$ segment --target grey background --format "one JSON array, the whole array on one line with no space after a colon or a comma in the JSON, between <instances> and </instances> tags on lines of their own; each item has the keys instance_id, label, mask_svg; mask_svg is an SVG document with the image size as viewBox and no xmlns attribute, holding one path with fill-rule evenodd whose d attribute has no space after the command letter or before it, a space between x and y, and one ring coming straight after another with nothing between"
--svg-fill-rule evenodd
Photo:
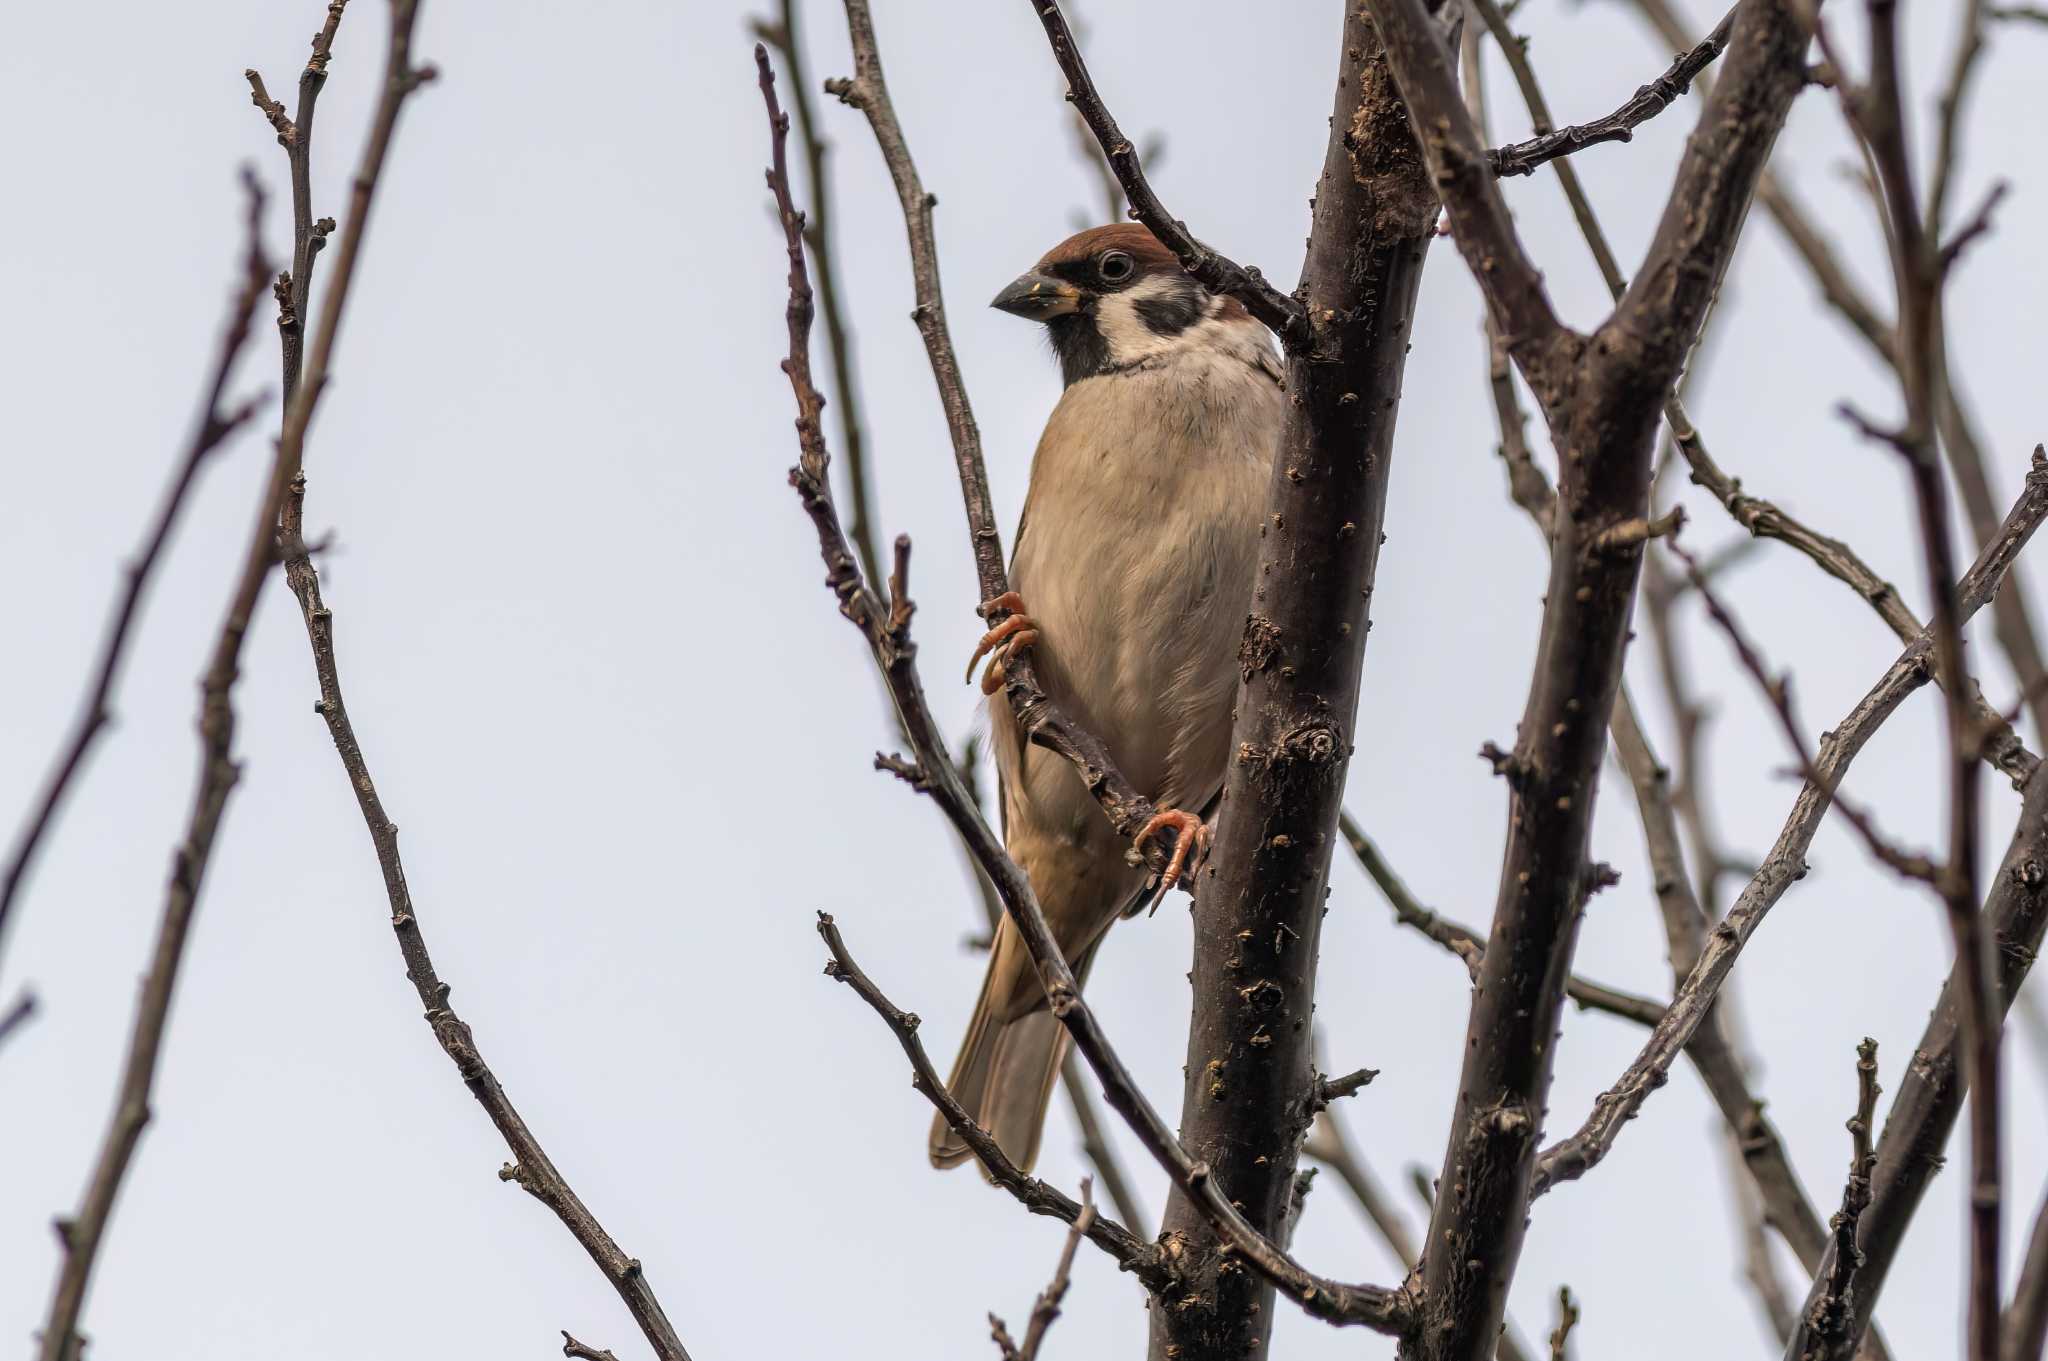
<instances>
[{"instance_id":1,"label":"grey background","mask_svg":"<svg viewBox=\"0 0 2048 1361\"><path fill-rule=\"evenodd\" d=\"M696 1356L986 1356L984 1310L1023 1319L1062 1231L922 1154L927 1114L885 1029L820 971L813 910L835 911L867 967L948 1056L982 965L958 946L977 913L936 811L867 766L886 730L864 652L834 612L792 493L779 248L759 178L767 147L739 5L432 3L418 45L445 73L407 112L310 456L310 525L339 536L325 567L352 709L403 840L424 928L487 1055L574 1184L647 1271ZM547 1213L495 1178L504 1151L423 1027L392 943L370 848L321 724L300 625L281 582L266 592L240 691L246 769L205 894L147 1133L86 1313L97 1358L545 1356L562 1326L627 1358L645 1353L609 1289ZM0 56L11 209L0 217L0 437L10 475L0 509L0 812L24 808L75 701L116 580L188 421L235 255L235 162L251 158L273 188L272 246L285 244L284 164L240 77L248 64L289 90L321 6L249 3L22 7ZM40 1323L56 1256L48 1218L74 1204L106 1113L194 764L194 683L225 598L265 449L252 435L210 469L152 599L106 742L36 874L0 987L35 986L46 1010L0 1054L6 1175L0 1178L0 1345L19 1353ZM1513 738L1540 609L1542 546L1502 491L1469 276L1440 242L1414 335L1350 803L1425 899L1474 924L1489 916L1504 800L1475 748ZM979 305L1095 201L1030 7L882 0L876 11L897 101L938 210L954 327L1008 518L1057 380L1032 331ZM1092 63L1127 129L1169 133L1158 186L1204 237L1291 282L1329 103L1336 5L1090 5ZM1692 1079L1678 1073L1595 1175L1540 1204L1513 1302L1526 1334L1546 1333L1559 1281L1582 1297L1584 1357L1757 1355L1762 1334L1739 1282L1719 1128ZM1856 1038L1874 1034L1893 1090L1950 954L1936 903L1887 877L1832 823L1736 975L1775 1117L1823 1214L1839 1195ZM1901 471L1830 412L1845 395L1884 415L1896 399L1759 216L1737 261L1695 415L1731 471L1859 547L1925 610ZM940 417L913 329L900 220L863 122L832 104L842 237L886 531L915 535L926 676L955 735L974 725L976 693L949 683L974 634L972 575ZM1439 1162L1468 997L1459 963L1392 923L1362 873L1340 861L1322 957L1330 1067L1384 1070L1347 1114L1383 1174ZM1950 305L1957 362L2008 497L2041 435L2040 163L2030 99L2041 32L2005 31L1983 73L1959 202L2014 176L2001 231L1970 258ZM1805 562L1767 545L1727 585L1754 631L1795 674L1810 729L1835 721L1897 650L1874 616ZM1108 1029L1156 1102L1176 1109L1186 1000L1186 900L1118 930L1091 987ZM1600 115L1669 60L1623 4L1533 0L1522 17L1560 117ZM1785 749L1719 638L1701 629L1692 653L1721 702L1715 805L1735 846L1760 851L1791 801ZM1632 808L1610 770L1594 842L1625 877L1590 907L1582 970L1652 994L1669 984ZM1949 1354L1956 1343L1962 1179L1938 1181L1880 1311L1900 1356ZM1814 93L1795 112L1778 161L1874 287L1883 258L1834 107ZM1936 706L1918 697L1858 762L1849 784L1902 838L1932 837L1939 794ZM1644 246L1693 111L1683 107L1582 165L1626 262ZM319 210L339 213L381 59L384 7L361 0L344 25L320 118ZM1145 1328L1137 1287L1085 1250L1053 1356L1130 1355ZM1548 176L1508 186L1528 240L1571 321L1604 313L1599 286ZM1618 1021L1569 1015L1550 1124L1572 1126L1641 1038ZM1315 1192L1297 1247L1322 1272L1388 1281L1396 1271L1333 1181ZM2042 1185L2040 1050L2011 1046L2014 1244ZM1288 1356L1390 1355L1388 1340L1329 1331L1282 1307L1277 1345ZM1952 42L1947 5L1909 7L1921 114ZM849 69L837 7L812 5L815 75ZM1082 1168L1062 1111L1040 1171L1071 1186ZM1501 137L1526 130L1498 64L1491 67ZM1735 531L1702 501L1687 538L1706 549ZM1975 653L2000 704L2011 684L1980 628ZM273 380L269 329L240 386ZM2001 846L2016 797L1987 796Z\"/></svg>"}]
</instances>

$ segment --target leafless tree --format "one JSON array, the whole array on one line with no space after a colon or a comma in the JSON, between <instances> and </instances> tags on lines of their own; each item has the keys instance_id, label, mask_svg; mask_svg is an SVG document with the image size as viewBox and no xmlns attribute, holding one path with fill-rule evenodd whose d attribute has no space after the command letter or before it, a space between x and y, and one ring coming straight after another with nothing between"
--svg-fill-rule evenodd
<instances>
[{"instance_id":1,"label":"leafless tree","mask_svg":"<svg viewBox=\"0 0 2048 1361\"><path fill-rule=\"evenodd\" d=\"M1030 0L1113 210L1142 222L1209 290L1235 298L1280 340L1291 410L1271 485L1215 844L1196 892L1185 1088L1175 1123L1125 1066L975 793L972 750L957 759L927 704L912 634L911 541L878 534L850 321L837 276L821 92L863 116L903 210L921 336L951 439L981 600L1007 591L1006 557L968 390L947 327L929 193L892 100L869 0L844 0L851 75L810 86L796 0L755 23L770 191L786 250L787 375L796 411L795 487L839 608L867 645L901 751L874 762L938 804L994 923L1008 914L1076 1051L1066 1088L1115 1219L1016 1166L938 1077L909 1014L855 958L837 920L819 914L826 966L896 1037L922 1094L1019 1205L1071 1230L1019 1341L991 1314L997 1353L1021 1361L1087 1346L1050 1333L1086 1239L1147 1292L1153 1361L1217 1361L1265 1352L1281 1307L1384 1335L1412 1361L1532 1357L1506 1310L1531 1214L1572 1214L1564 1184L1593 1174L1683 1056L1724 1120L1756 1300L1789 1361L1889 1356L1874 1315L1906 1229L1922 1206L1969 1096L1967 1361L2034 1361L2048 1337L2048 1210L2017 1272L2003 1265L2001 1033L2048 923L2048 787L2016 724L2048 733L2048 666L2011 567L2048 512L2048 458L2037 445L2018 501L1996 505L1988 445L1949 369L1943 288L1973 243L1995 227L2003 185L1964 212L1952 203L1969 90L1998 27L2039 15L1963 0L1929 168L1915 165L1895 0L1863 0L1867 49L1845 51L1834 16L1807 0L1741 0L1697 39L1662 0L1632 2L1680 54L1603 117L1559 128L1506 7L1493 0L1341 0L1331 5L1337 81L1304 262L1291 292L1209 245L1164 205L1090 74L1077 30L1056 0ZM271 277L252 177L244 263L196 425L124 585L79 714L0 877L0 933L19 905L28 868L103 727L147 581L199 467L260 408L226 396L267 283L278 307L281 429L202 688L200 771L109 1126L78 1210L60 1221L61 1265L40 1344L44 1361L78 1357L87 1288L143 1128L189 927L236 774L233 699L244 633L274 567L299 603L324 719L383 877L391 928L431 1033L510 1151L501 1174L551 1211L613 1287L655 1357L689 1357L648 1278L568 1184L487 1063L430 957L397 840L343 696L335 628L306 529L310 432L402 109L434 73L411 50L421 0L391 0L381 90L339 226L313 203L314 118L348 0L331 0L289 109L249 70L251 97L283 148L292 206L290 268ZM1460 925L1418 902L1378 844L1342 813L1407 354L1422 272L1443 234L1481 287L1508 498L1544 535L1550 571L1534 658L1526 703L1515 740L1483 747L1508 803L1497 899L1489 922ZM1883 1117L1877 1044L1857 1050L1849 1168L1831 1216L1809 1198L1752 1085L1729 985L1743 948L1804 872L1806 850L1833 809L1881 863L1938 902L1952 933L1953 968ZM1754 203L1785 233L1831 307L1898 381L1899 419L1844 409L1845 432L1900 459L1912 492L1925 620L1858 548L1792 516L1723 469L1684 407L1684 382ZM1473 983L1463 1063L1421 1234L1414 1234L1338 1113L1376 1074L1321 1072L1317 1042L1348 1055L1371 1037L1316 1033L1318 939L1333 856L1359 860L1405 926L1462 959ZM1661 492L1659 449L1755 540L1774 540L1855 592L1899 638L1899 657L1811 749L1789 685L1716 588L1732 555L1698 558L1676 543L1685 519ZM1769 854L1740 868L1715 834L1692 645L1728 645L1778 716L1800 785ZM1591 894L1627 890L1590 852L1600 764L1613 751L1641 820L1672 966L1669 998L1636 996L1574 972L1577 926ZM1779 128L1798 99L1831 100L1862 158L1891 255L1890 300L1866 297L1770 165ZM1933 855L1901 846L1842 780L1878 728L1930 681L1943 696L1946 839ZM1648 119L1682 117L1698 109L1648 251L1625 271L1568 159L1623 143ZM1613 296L1613 311L1583 333L1562 322L1507 209L1502 180L1555 174ZM1031 740L1069 759L1117 832L1134 839L1156 810L1102 741L1047 694L1026 652L1007 660L1000 695ZM1309 1184L1303 1154L1335 1174L1409 1273L1378 1285L1320 1275L1290 1247ZM1574 1126L1547 1129L1553 1065L1567 1000L1640 1026L1642 1049ZM1638 617L1676 730L1676 764L1664 761L1622 673ZM1527 142L1492 146L1479 52L1490 43L1504 58L1536 130ZM2008 712L1988 701L1967 662L1964 624L1986 606L2020 691ZM1158 1225L1147 1222L1094 1103L1099 1095L1162 1173L1170 1198ZM836 488L811 329L822 310L842 458ZM1987 765L2024 792L2017 819L1998 828L1980 793ZM1580 1307L1562 1288L1548 1354L1568 1356ZM1798 1304L1773 1264L1774 1236L1811 1281ZM1967 564L1950 525L1952 486L1977 553ZM27 996L0 1012L0 1043L32 1014ZM331 241L335 255L316 317L312 277ZM615 1357L563 1333L569 1357ZM1556 455L1546 469L1523 393Z\"/></svg>"}]
</instances>

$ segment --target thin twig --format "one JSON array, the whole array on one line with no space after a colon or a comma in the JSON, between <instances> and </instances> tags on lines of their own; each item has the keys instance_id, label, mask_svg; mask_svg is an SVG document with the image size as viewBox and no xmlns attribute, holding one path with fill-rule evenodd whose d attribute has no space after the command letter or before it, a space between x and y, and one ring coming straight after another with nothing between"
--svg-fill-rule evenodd
<instances>
[{"instance_id":1,"label":"thin twig","mask_svg":"<svg viewBox=\"0 0 2048 1361\"><path fill-rule=\"evenodd\" d=\"M1378 847L1346 812L1339 828L1352 851L1391 907L1399 924L1411 927L1461 959L1475 980L1487 948L1484 939L1473 929L1449 919L1421 904L1385 859ZM1664 1008L1653 1000L1573 976L1567 984L1567 996L1583 1009L1603 1012L1646 1026L1654 1026L1663 1018Z\"/></svg>"},{"instance_id":2,"label":"thin twig","mask_svg":"<svg viewBox=\"0 0 2048 1361\"><path fill-rule=\"evenodd\" d=\"M1273 330L1292 350L1306 343L1310 335L1304 305L1270 285L1256 268L1243 267L1195 239L1184 224L1169 213L1147 181L1134 144L1125 137L1100 96L1057 0L1030 0L1069 85L1068 99L1096 138L1111 169L1129 199L1133 216L1174 252L1186 270L1212 292L1236 297L1253 316Z\"/></svg>"},{"instance_id":3,"label":"thin twig","mask_svg":"<svg viewBox=\"0 0 2048 1361\"><path fill-rule=\"evenodd\" d=\"M568 1185L511 1102L479 1050L471 1030L449 1003L450 986L438 976L418 921L397 842L398 829L386 813L350 717L340 683L332 613L325 604L304 531L305 476L295 475L280 515L280 537L287 550L284 575L300 606L320 693L316 710L324 719L377 854L397 943L432 1031L467 1086L502 1135L515 1160L501 1168L500 1180L516 1183L556 1214L612 1283L661 1361L688 1361L688 1353L670 1325L637 1260L627 1257ZM306 129L342 4L334 3L301 89L299 136L285 144L292 158L295 224L311 222ZM378 124L387 142L401 101L432 72L410 62L410 33L417 6L400 2L395 21ZM287 391L299 391L299 376L286 329L285 379ZM309 271L319 233L315 223L296 243ZM355 234L369 206L360 181L349 233ZM566 1356L611 1356L586 1348L564 1332ZM344 237L339 268L348 268L354 259L350 237ZM318 394L317 379L308 379L306 390Z\"/></svg>"},{"instance_id":4,"label":"thin twig","mask_svg":"<svg viewBox=\"0 0 2048 1361\"><path fill-rule=\"evenodd\" d=\"M565 1330L561 1330L564 1341L562 1350L565 1357L575 1358L581 1361L619 1361L614 1353L608 1349L596 1349L582 1343Z\"/></svg>"},{"instance_id":5,"label":"thin twig","mask_svg":"<svg viewBox=\"0 0 2048 1361\"><path fill-rule=\"evenodd\" d=\"M1570 1354L1568 1344L1571 1333L1582 1314L1567 1285L1558 1289L1559 1321L1549 1339L1551 1361L1566 1361Z\"/></svg>"},{"instance_id":6,"label":"thin twig","mask_svg":"<svg viewBox=\"0 0 2048 1361\"><path fill-rule=\"evenodd\" d=\"M1059 1314L1061 1304L1068 1289L1073 1262L1079 1243L1096 1218L1090 1178L1083 1178L1081 1185L1082 1210L1069 1230L1051 1280L1035 1301L1022 1344L1012 1345L1003 1321L993 1314L989 1315L993 1335L1006 1361L1036 1361L1046 1333Z\"/></svg>"},{"instance_id":7,"label":"thin twig","mask_svg":"<svg viewBox=\"0 0 2048 1361\"><path fill-rule=\"evenodd\" d=\"M32 1019L39 1007L39 1002L33 991L24 989L4 1013L0 1013L0 1045L4 1045L14 1032Z\"/></svg>"},{"instance_id":8,"label":"thin twig","mask_svg":"<svg viewBox=\"0 0 2048 1361\"><path fill-rule=\"evenodd\" d=\"M226 389L239 354L247 342L271 266L261 253L260 241L252 236L247 245L243 274L230 301L203 398L200 417L178 461L137 554L123 568L123 583L101 641L96 664L78 716L44 783L36 804L16 837L0 879L0 947L4 947L12 912L31 866L94 742L113 720L111 698L148 585L203 464L255 415L264 399L260 394L231 407L224 406Z\"/></svg>"},{"instance_id":9,"label":"thin twig","mask_svg":"<svg viewBox=\"0 0 2048 1361\"><path fill-rule=\"evenodd\" d=\"M288 455L281 444L261 497L228 606L202 679L198 727L201 740L200 770L186 824L174 854L157 936L133 1021L116 1102L78 1210L56 1224L64 1256L40 1339L41 1361L74 1361L84 1344L77 1331L87 1289L122 1184L143 1131L152 1118L150 1101L174 991L200 892L227 803L241 773L234 751L236 716L233 702L242 648L261 588L275 561L274 529L280 489L277 477ZM245 170L247 266L229 333L246 330L270 267L262 255L259 236L264 197L251 171Z\"/></svg>"},{"instance_id":10,"label":"thin twig","mask_svg":"<svg viewBox=\"0 0 2048 1361\"><path fill-rule=\"evenodd\" d=\"M2035 1218L2026 1253L2013 1291L2012 1300L2004 1315L2001 1337L2001 1361L2040 1361L2048 1340L2048 1196L2044 1198Z\"/></svg>"},{"instance_id":11,"label":"thin twig","mask_svg":"<svg viewBox=\"0 0 2048 1361\"><path fill-rule=\"evenodd\" d=\"M1871 1200L1871 1174L1877 1161L1872 1145L1876 1103L1880 1090L1877 1080L1877 1041L1867 1037L1858 1046L1857 1076L1859 1097L1856 1112L1847 1124L1852 1140L1852 1156L1840 1208L1830 1221L1834 1249L1831 1268L1825 1275L1825 1292L1807 1311L1807 1322L1829 1345L1838 1345L1851 1317L1851 1301L1862 1256L1856 1246L1860 1218Z\"/></svg>"},{"instance_id":12,"label":"thin twig","mask_svg":"<svg viewBox=\"0 0 2048 1361\"><path fill-rule=\"evenodd\" d=\"M975 1153L995 1184L1010 1192L1030 1212L1057 1218L1071 1226L1083 1225L1080 1232L1153 1290L1163 1289L1172 1279L1155 1248L1123 1225L1097 1216L1091 1205L1076 1201L1017 1167L1000 1149L992 1137L951 1095L918 1038L919 1018L896 1007L853 959L831 915L819 912L817 928L831 955L825 974L848 985L886 1022L913 1068L913 1088L926 1097Z\"/></svg>"},{"instance_id":13,"label":"thin twig","mask_svg":"<svg viewBox=\"0 0 2048 1361\"><path fill-rule=\"evenodd\" d=\"M1497 176L1531 175L1538 166L1599 143L1632 141L1634 129L1663 112L1684 95L1696 78L1724 51L1735 15L1732 8L1706 39L1675 59L1671 67L1653 81L1638 88L1634 95L1613 113L1601 119L1556 130L1537 129L1537 137L1489 151L1486 156Z\"/></svg>"}]
</instances>

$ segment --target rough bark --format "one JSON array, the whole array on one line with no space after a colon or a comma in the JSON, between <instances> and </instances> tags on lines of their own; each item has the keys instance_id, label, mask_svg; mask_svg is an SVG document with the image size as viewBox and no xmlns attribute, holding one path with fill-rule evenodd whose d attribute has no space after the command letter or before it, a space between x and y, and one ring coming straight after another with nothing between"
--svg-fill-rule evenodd
<instances>
[{"instance_id":1,"label":"rough bark","mask_svg":"<svg viewBox=\"0 0 2048 1361\"><path fill-rule=\"evenodd\" d=\"M1408 334L1436 204L1380 44L1362 3L1346 5L1337 94L1300 294L1308 305L1310 338L1290 348L1287 379L1294 403L1269 495L1257 588L1240 650L1243 672L1215 850L1197 885L1192 1007L1180 1136L1254 1225L1272 1235L1281 1232L1299 1150L1315 1111L1311 1035L1317 943L1346 767L1352 753L1358 689ZM1270 1337L1272 1286L1231 1259L1209 1218L1184 1196L1176 1196L1164 1217L1165 1244L1181 1258L1183 1289L1154 1308L1150 1355L1184 1361L1257 1355Z\"/></svg>"}]
</instances>

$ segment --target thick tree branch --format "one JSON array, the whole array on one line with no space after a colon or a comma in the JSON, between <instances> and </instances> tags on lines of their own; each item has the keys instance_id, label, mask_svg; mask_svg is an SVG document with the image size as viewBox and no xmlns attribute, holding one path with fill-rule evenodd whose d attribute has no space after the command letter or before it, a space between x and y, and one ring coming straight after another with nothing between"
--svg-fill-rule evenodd
<instances>
[{"instance_id":1,"label":"thick tree branch","mask_svg":"<svg viewBox=\"0 0 2048 1361\"><path fill-rule=\"evenodd\" d=\"M39 1343L42 1361L74 1361L85 1344L76 1332L85 1297L121 1186L152 1112L150 1101L173 996L195 909L226 806L241 773L233 751L236 720L233 699L241 652L262 585L273 563L279 471L287 454L279 447L228 605L201 682L199 773L187 822L174 854L157 936L135 1014L115 1106L77 1211L55 1224L64 1255ZM219 422L218 405L234 356L246 334L270 267L259 246L263 195L251 172L243 172L247 197L245 272L229 316L228 334L201 423L203 431ZM197 440L180 481L187 481L206 449ZM166 527L183 489L176 483L159 524ZM235 424L249 418L245 408Z\"/></svg>"},{"instance_id":2,"label":"thick tree branch","mask_svg":"<svg viewBox=\"0 0 2048 1361\"><path fill-rule=\"evenodd\" d=\"M811 378L808 346L813 305L802 239L802 217L791 198L784 147L788 125L775 100L765 49L755 50L773 135L774 166L767 175L783 225L789 268L789 356L783 364L796 403L799 462L789 475L818 536L828 582L843 615L861 631L893 697L915 760L877 756L877 767L894 772L933 797L992 882L1040 973L1050 1005L1104 1087L1105 1097L1182 1191L1199 1206L1237 1256L1280 1286L1314 1317L1389 1331L1398 1329L1408 1302L1398 1291L1328 1281L1306 1271L1269 1237L1259 1232L1220 1190L1208 1164L1190 1156L1151 1107L1105 1036L1051 932L1027 880L985 821L946 750L924 697L909 630L914 607L908 595L909 540L899 536L887 604L863 580L838 518L829 483L829 457L820 418L823 402Z\"/></svg>"},{"instance_id":3,"label":"thick tree branch","mask_svg":"<svg viewBox=\"0 0 2048 1361\"><path fill-rule=\"evenodd\" d=\"M1618 526L1646 520L1657 415L1697 334L1734 248L1753 187L1792 99L1804 83L1803 40L1790 13L1776 0L1744 0L1733 27L1725 75L1692 137L1649 253L1612 317L1589 339L1563 332L1516 241L1492 179L1473 173L1478 137L1450 79L1447 57L1418 0L1375 0L1374 7L1456 236L1563 455L1562 483L1553 520L1552 570L1535 670L1515 752L1499 764L1510 785L1509 833L1494 921L1468 1028L1465 1062L1425 1258L1422 1326L1404 1340L1403 1355L1430 1361L1479 1361L1498 1329L1521 1247L1561 1006L1581 904L1593 881L1587 856L1593 795L1643 548L1600 551Z\"/></svg>"},{"instance_id":4,"label":"thick tree branch","mask_svg":"<svg viewBox=\"0 0 2048 1361\"><path fill-rule=\"evenodd\" d=\"M1379 41L1360 4L1345 5L1331 119L1298 294L1307 307L1309 336L1288 348L1286 381L1291 403L1267 494L1254 595L1239 654L1242 663L1215 845L1198 886L1181 1138L1253 1224L1275 1236L1285 1224L1299 1149L1315 1110L1312 1025L1318 941L1345 775L1356 736L1356 712L1408 337L1437 206ZM1274 1313L1266 1286L1243 1270L1201 1206L1181 1195L1167 1209L1163 1230L1189 1262L1191 1287L1152 1313L1151 1354L1155 1361L1235 1361L1267 1343Z\"/></svg>"},{"instance_id":5,"label":"thick tree branch","mask_svg":"<svg viewBox=\"0 0 2048 1361\"><path fill-rule=\"evenodd\" d=\"M1098 92L1070 28L1056 0L1030 0L1069 85L1067 97L1095 137L1114 176L1128 198L1132 215L1175 253L1186 270L1213 292L1237 298L1253 316L1273 330L1291 349L1310 343L1312 335L1302 303L1274 288L1257 269L1241 266L1193 238L1184 223L1172 217L1150 186L1133 143L1125 137Z\"/></svg>"},{"instance_id":6,"label":"thick tree branch","mask_svg":"<svg viewBox=\"0 0 2048 1361\"><path fill-rule=\"evenodd\" d=\"M1706 947L1638 1056L1618 1080L1595 1101L1589 1118L1575 1133L1545 1150L1539 1161L1534 1195L1582 1175L1600 1160L1652 1091L1663 1084L1672 1063L1690 1040L1745 944L1769 911L1806 869L1804 856L1832 800L1833 789L1861 749L1910 694L1932 678L1933 640L1927 633L1906 648L1878 682L1821 743L1813 762L1823 781L1804 783L1776 842L1725 918L1710 932ZM2048 459L2031 469L2025 490L2008 517L2000 537L1963 577L1957 592L1961 616L1965 621L1988 602L2023 547L2048 513Z\"/></svg>"}]
</instances>

